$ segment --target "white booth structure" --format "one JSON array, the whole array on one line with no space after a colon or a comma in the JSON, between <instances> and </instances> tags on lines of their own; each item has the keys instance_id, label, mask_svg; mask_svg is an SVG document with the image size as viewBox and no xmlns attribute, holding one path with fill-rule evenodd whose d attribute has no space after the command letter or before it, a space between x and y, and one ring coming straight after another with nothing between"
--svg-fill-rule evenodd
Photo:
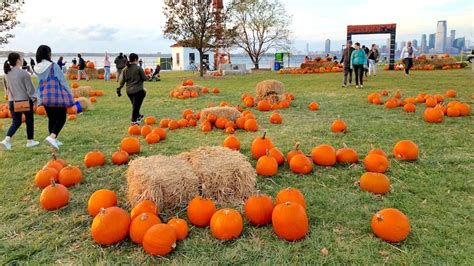
<instances>
[{"instance_id":1,"label":"white booth structure","mask_svg":"<svg viewBox=\"0 0 474 266\"><path fill-rule=\"evenodd\" d=\"M188 47L179 41L178 43L171 45L172 61L172 70L176 71L193 70L197 70L199 66L200 58L199 53L196 49ZM205 62L209 65L212 70L214 62L214 55L213 51L208 51L210 52L205 53L203 57Z\"/></svg>"}]
</instances>

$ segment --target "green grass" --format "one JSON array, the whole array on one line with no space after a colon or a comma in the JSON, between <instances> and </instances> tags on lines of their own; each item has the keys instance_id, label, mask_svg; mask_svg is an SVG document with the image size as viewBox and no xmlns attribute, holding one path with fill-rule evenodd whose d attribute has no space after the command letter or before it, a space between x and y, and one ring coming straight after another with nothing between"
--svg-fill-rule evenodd
<instances>
[{"instance_id":1,"label":"green grass","mask_svg":"<svg viewBox=\"0 0 474 266\"><path fill-rule=\"evenodd\" d=\"M315 167L311 175L299 176L292 174L285 165L274 178L258 178L258 188L273 197L280 189L292 186L300 189L307 198L310 232L302 242L290 243L278 239L271 227L255 228L246 223L241 237L235 241L221 242L214 239L208 229L191 228L189 237L178 245L174 252L166 258L152 258L129 240L110 247L100 247L91 240L89 228L92 221L87 212L87 200L91 193L100 188L110 188L119 194L119 206L130 210L126 203L126 166L117 167L110 164L110 154L116 150L128 127L131 108L126 96L117 99L115 92L116 83L107 83L100 81L80 82L106 91L106 96L98 98L95 110L79 115L77 121L68 121L59 138L64 144L59 156L72 164L80 165L85 177L83 183L70 189L70 203L66 208L53 212L46 212L39 207L40 191L34 185L34 174L48 161L51 150L44 144L29 151L25 147L25 127L19 130L13 141L14 152L0 151L0 263L29 262L35 264L66 263L72 264L159 263L182 264L301 264L305 263L408 264L473 264L474 236L473 217L474 121L472 117L450 118L441 124L427 124L422 119L423 106L418 105L416 114L405 114L400 109L390 110L367 103L367 93L384 88L394 91L400 90L404 96L415 96L420 92L444 94L448 87L458 91L458 99L472 104L471 96L474 92L473 75L470 70L416 72L408 79L400 72L381 71L376 78L370 78L363 90L340 88L342 74L279 75L268 73L218 79L195 79L197 84L221 88L221 94L180 101L168 97L168 91L191 73L163 73L163 82L146 83L148 93L142 111L148 116L179 118L184 108L202 109L210 102L228 101L234 104L241 104L240 95L245 91L253 93L257 81L274 78L282 81L296 97L290 109L281 111L284 117L283 125L272 125L268 123L269 113L255 112L261 128L266 128L274 143L286 153L298 140L306 154L317 144L326 143L339 148L344 144L357 150L362 158L373 146L382 148L390 155L394 144L400 139L412 139L420 147L420 159L415 163L398 162L392 159L388 175L392 182L392 191L383 197L367 194L352 185L364 172L362 164L329 168ZM205 134L194 127L168 133L168 140L152 146L142 143L142 157L157 154L175 154L203 145L220 145L226 136L221 130ZM373 236L370 226L370 218L376 211L389 207L398 208L410 218L412 230L407 240L397 245L388 244ZM107 166L85 170L82 161L85 153L96 148L102 150L109 156ZM250 143L259 133L236 132L242 143L242 153L250 157ZM47 134L47 118L35 116L36 139L43 141ZM330 132L330 125L339 116L348 124L348 133L339 136ZM320 103L321 111L309 112L306 107L311 100ZM5 134L9 121L4 119L1 133ZM329 256L321 256L321 248L329 249ZM187 218L182 209L178 215ZM241 210L243 206L231 206Z\"/></svg>"}]
</instances>

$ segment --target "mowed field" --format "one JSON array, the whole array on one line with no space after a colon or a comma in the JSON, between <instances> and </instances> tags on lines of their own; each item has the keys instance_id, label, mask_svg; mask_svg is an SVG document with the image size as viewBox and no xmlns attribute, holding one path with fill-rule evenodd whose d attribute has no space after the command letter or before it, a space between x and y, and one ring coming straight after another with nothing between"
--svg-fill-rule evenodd
<instances>
[{"instance_id":1,"label":"mowed field","mask_svg":"<svg viewBox=\"0 0 474 266\"><path fill-rule=\"evenodd\" d=\"M315 167L310 175L300 176L293 174L285 164L274 178L258 177L257 188L273 198L279 190L289 187L299 188L306 197L310 228L305 240L293 243L281 240L274 234L271 226L257 229L246 222L241 237L233 241L223 242L214 239L209 230L191 227L189 235L167 258L152 258L128 239L122 243L108 247L99 247L90 237L92 219L87 212L87 199L96 190L105 188L117 191L120 207L131 210L126 201L126 166L113 166L110 161L110 153L117 150L121 139L126 136L132 108L126 95L118 98L115 93L116 83L99 81L79 82L105 91L105 97L99 97L94 110L78 115L77 121L68 121L59 138L64 144L58 156L71 164L80 166L85 177L82 183L69 189L70 201L68 207L48 213L39 207L40 190L34 186L34 175L50 158L51 149L43 142L48 133L46 117L35 116L36 139L42 141L40 146L30 150L25 147L25 126L23 125L14 138L12 152L0 151L0 264L26 263L37 264L114 264L119 263L142 264L266 264L343 263L366 264L472 264L474 248L474 117L446 118L442 124L429 124L423 121L424 105L418 104L416 114L405 114L401 108L391 110L367 103L367 95L371 92L386 89L393 93L399 90L403 97L415 97L419 92L444 94L448 88L454 88L458 94L456 100L467 102L473 107L474 75L470 70L452 70L448 71L417 71L408 79L400 72L380 71L379 75L369 79L363 89L341 88L342 74L279 75L272 73L261 73L238 77L228 77L216 79L201 79L192 73L179 72L163 73L161 82L146 83L147 95L142 110L142 114L179 119L183 109L188 108L198 111L212 102L218 104L222 101L243 105L240 97L243 92L254 93L257 82L267 79L279 79L296 98L290 109L281 110L283 125L269 124L270 113L254 111L261 129L266 129L270 138L286 154L297 141L308 156L312 148L322 143L332 145L337 149L346 145L356 150L362 160L372 147L381 148L390 155L391 166L386 174L392 182L392 190L384 196L374 196L353 185L365 171L362 163L355 165L338 165L332 168ZM226 135L221 129L205 134L195 127L170 131L166 140L150 146L141 137L142 149L141 156L160 154L172 155L204 145L221 145ZM373 235L370 225L371 216L382 208L397 208L407 215L411 223L411 232L406 241L398 244L386 243ZM168 92L186 78L193 78L198 85L220 88L220 95L209 94L195 99L181 100L168 97ZM418 144L420 156L417 162L398 162L391 156L394 143L407 138ZM86 169L83 164L84 155L95 148L108 155L106 167ZM241 140L242 152L255 165L250 153L250 143L262 132L252 133L239 130L235 134ZM347 123L348 133L336 135L330 131L331 123L339 117ZM313 112L306 109L311 100L320 103L320 110ZM8 128L10 120L0 119L2 139ZM186 210L177 210L176 215L186 219ZM321 253L323 247L328 250L327 257ZM243 212L243 206L222 206L233 207Z\"/></svg>"}]
</instances>

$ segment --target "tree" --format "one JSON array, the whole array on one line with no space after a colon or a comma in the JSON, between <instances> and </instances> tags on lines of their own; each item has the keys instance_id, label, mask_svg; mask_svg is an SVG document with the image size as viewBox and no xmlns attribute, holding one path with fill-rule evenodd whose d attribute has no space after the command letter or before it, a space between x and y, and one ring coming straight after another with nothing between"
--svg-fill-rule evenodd
<instances>
[{"instance_id":1,"label":"tree","mask_svg":"<svg viewBox=\"0 0 474 266\"><path fill-rule=\"evenodd\" d=\"M9 42L7 40L15 36L7 32L11 30L20 22L17 19L17 14L20 10L21 6L23 5L24 1L16 0L1 0L0 3L0 46Z\"/></svg>"},{"instance_id":2,"label":"tree","mask_svg":"<svg viewBox=\"0 0 474 266\"><path fill-rule=\"evenodd\" d=\"M289 26L291 22L291 18L287 13L283 4L278 0L234 0L233 7L231 15L237 27L237 33L236 44L246 52L255 66L255 69L259 69L259 63L262 57L272 48L288 49L290 44L290 33Z\"/></svg>"},{"instance_id":3,"label":"tree","mask_svg":"<svg viewBox=\"0 0 474 266\"><path fill-rule=\"evenodd\" d=\"M166 18L166 22L164 28L164 36L174 40L185 46L193 48L199 52L200 60L200 76L202 77L204 73L203 62L203 55L212 49L229 47L233 42L235 29L225 27L228 20L228 16L230 8L223 8L217 17L215 13L214 2L222 4L222 1L202 0L165 0L164 5L163 12Z\"/></svg>"}]
</instances>

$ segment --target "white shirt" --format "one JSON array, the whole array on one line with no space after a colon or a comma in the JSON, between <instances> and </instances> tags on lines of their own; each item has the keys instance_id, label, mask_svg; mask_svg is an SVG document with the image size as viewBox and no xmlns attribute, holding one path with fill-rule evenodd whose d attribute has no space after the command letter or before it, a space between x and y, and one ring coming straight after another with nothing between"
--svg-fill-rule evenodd
<instances>
[{"instance_id":1,"label":"white shirt","mask_svg":"<svg viewBox=\"0 0 474 266\"><path fill-rule=\"evenodd\" d=\"M412 55L409 55L408 48L406 45L402 50L400 57L402 59L409 58L413 58L415 53L416 52L418 51L412 46L413 51Z\"/></svg>"}]
</instances>

